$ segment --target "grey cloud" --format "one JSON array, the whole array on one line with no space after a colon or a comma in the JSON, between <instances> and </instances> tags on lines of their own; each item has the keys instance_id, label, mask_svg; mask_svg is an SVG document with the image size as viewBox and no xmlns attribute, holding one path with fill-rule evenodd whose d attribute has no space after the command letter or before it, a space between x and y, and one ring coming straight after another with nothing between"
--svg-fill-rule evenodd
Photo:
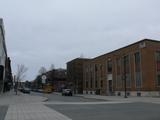
<instances>
[{"instance_id":1,"label":"grey cloud","mask_svg":"<svg viewBox=\"0 0 160 120\"><path fill-rule=\"evenodd\" d=\"M25 1L19 0L6 0L4 1L0 1L0 17L4 18L6 34L6 40L7 44L8 52L11 57L13 65L13 71L15 72L17 64L22 63L29 67L28 75L26 79L34 79L38 71L41 66L49 67L52 63L59 67L65 67L65 63L69 60L73 59L83 53L85 57L94 57L116 49L137 41L144 38L160 39L159 33L160 29L160 22L159 24L160 16L158 12L160 10L160 6L159 8L160 0L119 0L81 0L77 1L73 0L26 0Z\"/></svg>"}]
</instances>

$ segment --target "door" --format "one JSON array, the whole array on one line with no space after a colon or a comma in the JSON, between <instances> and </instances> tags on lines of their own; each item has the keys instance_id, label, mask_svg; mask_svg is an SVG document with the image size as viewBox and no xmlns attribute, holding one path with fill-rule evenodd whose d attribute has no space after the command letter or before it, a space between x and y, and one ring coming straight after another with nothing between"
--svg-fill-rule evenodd
<instances>
[{"instance_id":1,"label":"door","mask_svg":"<svg viewBox=\"0 0 160 120\"><path fill-rule=\"evenodd\" d=\"M109 82L108 86L109 90L109 95L112 95L112 80L107 81Z\"/></svg>"}]
</instances>

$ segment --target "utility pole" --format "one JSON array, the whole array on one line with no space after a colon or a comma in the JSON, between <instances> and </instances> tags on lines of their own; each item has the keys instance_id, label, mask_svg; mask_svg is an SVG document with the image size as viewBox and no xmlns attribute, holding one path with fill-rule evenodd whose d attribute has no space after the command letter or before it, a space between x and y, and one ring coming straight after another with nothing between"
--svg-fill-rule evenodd
<instances>
[{"instance_id":1,"label":"utility pole","mask_svg":"<svg viewBox=\"0 0 160 120\"><path fill-rule=\"evenodd\" d=\"M16 93L17 96L18 86L18 81L16 80L16 76L15 74L13 78L14 80L14 90Z\"/></svg>"}]
</instances>

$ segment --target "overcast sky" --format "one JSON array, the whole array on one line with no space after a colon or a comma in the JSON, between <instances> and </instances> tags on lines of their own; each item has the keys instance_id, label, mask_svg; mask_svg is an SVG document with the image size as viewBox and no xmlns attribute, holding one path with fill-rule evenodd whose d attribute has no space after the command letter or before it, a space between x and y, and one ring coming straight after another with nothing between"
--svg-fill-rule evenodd
<instances>
[{"instance_id":1,"label":"overcast sky","mask_svg":"<svg viewBox=\"0 0 160 120\"><path fill-rule=\"evenodd\" d=\"M28 70L26 78L28 80L33 80L36 76L41 66L45 66L49 70L50 65L54 64L56 68L66 68L66 62L78 57L83 53L83 57L92 58L111 51L145 38L157 39L160 40L160 0L0 0L0 17L4 19L6 36L6 41L8 52L8 56L11 56L13 73L16 71L17 64L23 64L28 67Z\"/></svg>"}]
</instances>

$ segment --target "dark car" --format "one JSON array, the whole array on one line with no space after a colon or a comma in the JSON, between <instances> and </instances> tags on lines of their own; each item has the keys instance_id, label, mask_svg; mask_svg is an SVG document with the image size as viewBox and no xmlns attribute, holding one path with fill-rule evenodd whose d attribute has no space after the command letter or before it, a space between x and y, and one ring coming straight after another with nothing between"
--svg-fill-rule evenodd
<instances>
[{"instance_id":1,"label":"dark car","mask_svg":"<svg viewBox=\"0 0 160 120\"><path fill-rule=\"evenodd\" d=\"M20 91L24 93L30 94L30 91L32 91L28 88L24 88Z\"/></svg>"},{"instance_id":2,"label":"dark car","mask_svg":"<svg viewBox=\"0 0 160 120\"><path fill-rule=\"evenodd\" d=\"M19 91L22 92L24 88L18 88Z\"/></svg>"},{"instance_id":3,"label":"dark car","mask_svg":"<svg viewBox=\"0 0 160 120\"><path fill-rule=\"evenodd\" d=\"M62 96L72 96L73 94L72 95L72 90L70 89L63 89L62 92Z\"/></svg>"}]
</instances>

